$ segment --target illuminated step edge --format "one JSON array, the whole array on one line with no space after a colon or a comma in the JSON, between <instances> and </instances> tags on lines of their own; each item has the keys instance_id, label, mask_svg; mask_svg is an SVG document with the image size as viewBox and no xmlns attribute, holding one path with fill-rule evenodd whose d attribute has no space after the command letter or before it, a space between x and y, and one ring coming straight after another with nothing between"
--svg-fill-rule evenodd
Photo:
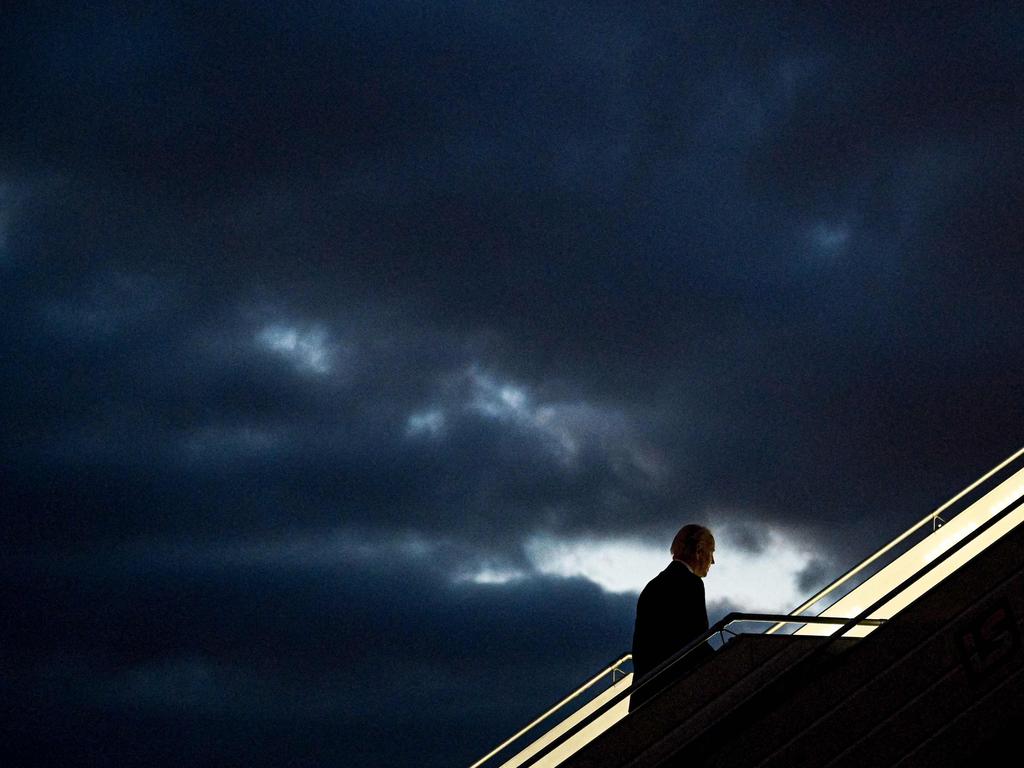
<instances>
[{"instance_id":1,"label":"illuminated step edge","mask_svg":"<svg viewBox=\"0 0 1024 768\"><path fill-rule=\"evenodd\" d=\"M905 553L821 613L825 617L853 617L905 582L1024 495L1024 468L997 486ZM1012 512L934 569L903 590L867 618L888 620L1024 521L1024 505ZM633 674L628 674L503 764L500 768L518 768L631 684ZM541 768L553 768L594 738L627 715L629 698L625 699L546 755L529 766ZM806 625L794 634L828 636L839 630L838 625ZM971 489L1024 454L1023 450L1004 462L938 510L940 511ZM848 637L862 637L874 631L875 627L859 626L844 633ZM485 762L485 758L474 764L474 768ZM920 527L915 525L904 537Z\"/></svg>"},{"instance_id":2,"label":"illuminated step edge","mask_svg":"<svg viewBox=\"0 0 1024 768\"><path fill-rule=\"evenodd\" d=\"M515 768L526 762L535 754L544 748L582 720L601 707L616 695L630 686L633 678L631 672L617 681L589 702L502 765L501 768ZM625 716L628 712L629 697L627 697L548 754L531 765L531 768L552 768Z\"/></svg>"},{"instance_id":3,"label":"illuminated step edge","mask_svg":"<svg viewBox=\"0 0 1024 768\"><path fill-rule=\"evenodd\" d=\"M955 517L821 613L822 616L855 616L917 573L1024 494L1024 470L1020 470L968 507ZM1024 521L1024 505L1012 512L958 552L872 613L869 618L889 619L958 569L1019 524ZM795 633L805 635L832 635L839 627L827 625L806 625ZM850 637L863 637L876 628L860 626L845 633Z\"/></svg>"}]
</instances>

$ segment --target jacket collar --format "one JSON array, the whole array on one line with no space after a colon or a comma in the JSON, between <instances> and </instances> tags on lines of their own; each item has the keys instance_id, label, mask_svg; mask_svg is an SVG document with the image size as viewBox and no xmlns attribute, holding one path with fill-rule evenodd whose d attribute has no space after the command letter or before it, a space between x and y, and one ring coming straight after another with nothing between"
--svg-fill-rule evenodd
<instances>
[{"instance_id":1,"label":"jacket collar","mask_svg":"<svg viewBox=\"0 0 1024 768\"><path fill-rule=\"evenodd\" d=\"M675 558L673 558L670 564L670 566L675 563L678 563L686 569L689 573L694 574L693 570L687 563L682 560Z\"/></svg>"}]
</instances>

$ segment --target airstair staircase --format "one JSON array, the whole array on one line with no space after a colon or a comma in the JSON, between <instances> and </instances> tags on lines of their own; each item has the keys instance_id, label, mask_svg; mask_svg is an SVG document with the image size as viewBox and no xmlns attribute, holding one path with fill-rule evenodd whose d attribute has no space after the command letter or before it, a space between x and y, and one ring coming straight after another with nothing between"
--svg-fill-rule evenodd
<instances>
[{"instance_id":1,"label":"airstair staircase","mask_svg":"<svg viewBox=\"0 0 1024 768\"><path fill-rule=\"evenodd\" d=\"M1024 524L1024 450L1015 454L788 615L729 614L641 683L654 694L633 712L627 714L632 679L626 654L471 768L523 768L558 765L567 768L653 768L657 766L762 766L766 767L941 766L982 765L1016 744L1024 724ZM682 678L671 673L703 641L718 636L724 644L713 657Z\"/></svg>"}]
</instances>

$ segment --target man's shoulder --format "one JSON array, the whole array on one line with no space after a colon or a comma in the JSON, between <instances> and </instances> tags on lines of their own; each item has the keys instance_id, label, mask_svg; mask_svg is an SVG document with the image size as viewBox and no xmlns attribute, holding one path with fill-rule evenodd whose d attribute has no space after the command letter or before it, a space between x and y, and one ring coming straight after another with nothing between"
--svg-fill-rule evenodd
<instances>
[{"instance_id":1,"label":"man's shoulder","mask_svg":"<svg viewBox=\"0 0 1024 768\"><path fill-rule=\"evenodd\" d=\"M667 567L647 583L641 593L641 597L646 593L658 592L664 589L675 589L681 584L689 583L693 580L700 580L682 562L672 561Z\"/></svg>"}]
</instances>

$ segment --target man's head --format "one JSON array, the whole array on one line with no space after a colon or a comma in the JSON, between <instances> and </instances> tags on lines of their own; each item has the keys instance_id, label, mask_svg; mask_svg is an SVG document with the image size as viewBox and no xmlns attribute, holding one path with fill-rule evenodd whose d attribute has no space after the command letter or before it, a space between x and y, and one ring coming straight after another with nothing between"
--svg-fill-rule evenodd
<instances>
[{"instance_id":1,"label":"man's head","mask_svg":"<svg viewBox=\"0 0 1024 768\"><path fill-rule=\"evenodd\" d=\"M710 529L693 523L682 527L673 540L670 550L674 559L684 561L699 577L705 577L714 561L715 541Z\"/></svg>"}]
</instances>

